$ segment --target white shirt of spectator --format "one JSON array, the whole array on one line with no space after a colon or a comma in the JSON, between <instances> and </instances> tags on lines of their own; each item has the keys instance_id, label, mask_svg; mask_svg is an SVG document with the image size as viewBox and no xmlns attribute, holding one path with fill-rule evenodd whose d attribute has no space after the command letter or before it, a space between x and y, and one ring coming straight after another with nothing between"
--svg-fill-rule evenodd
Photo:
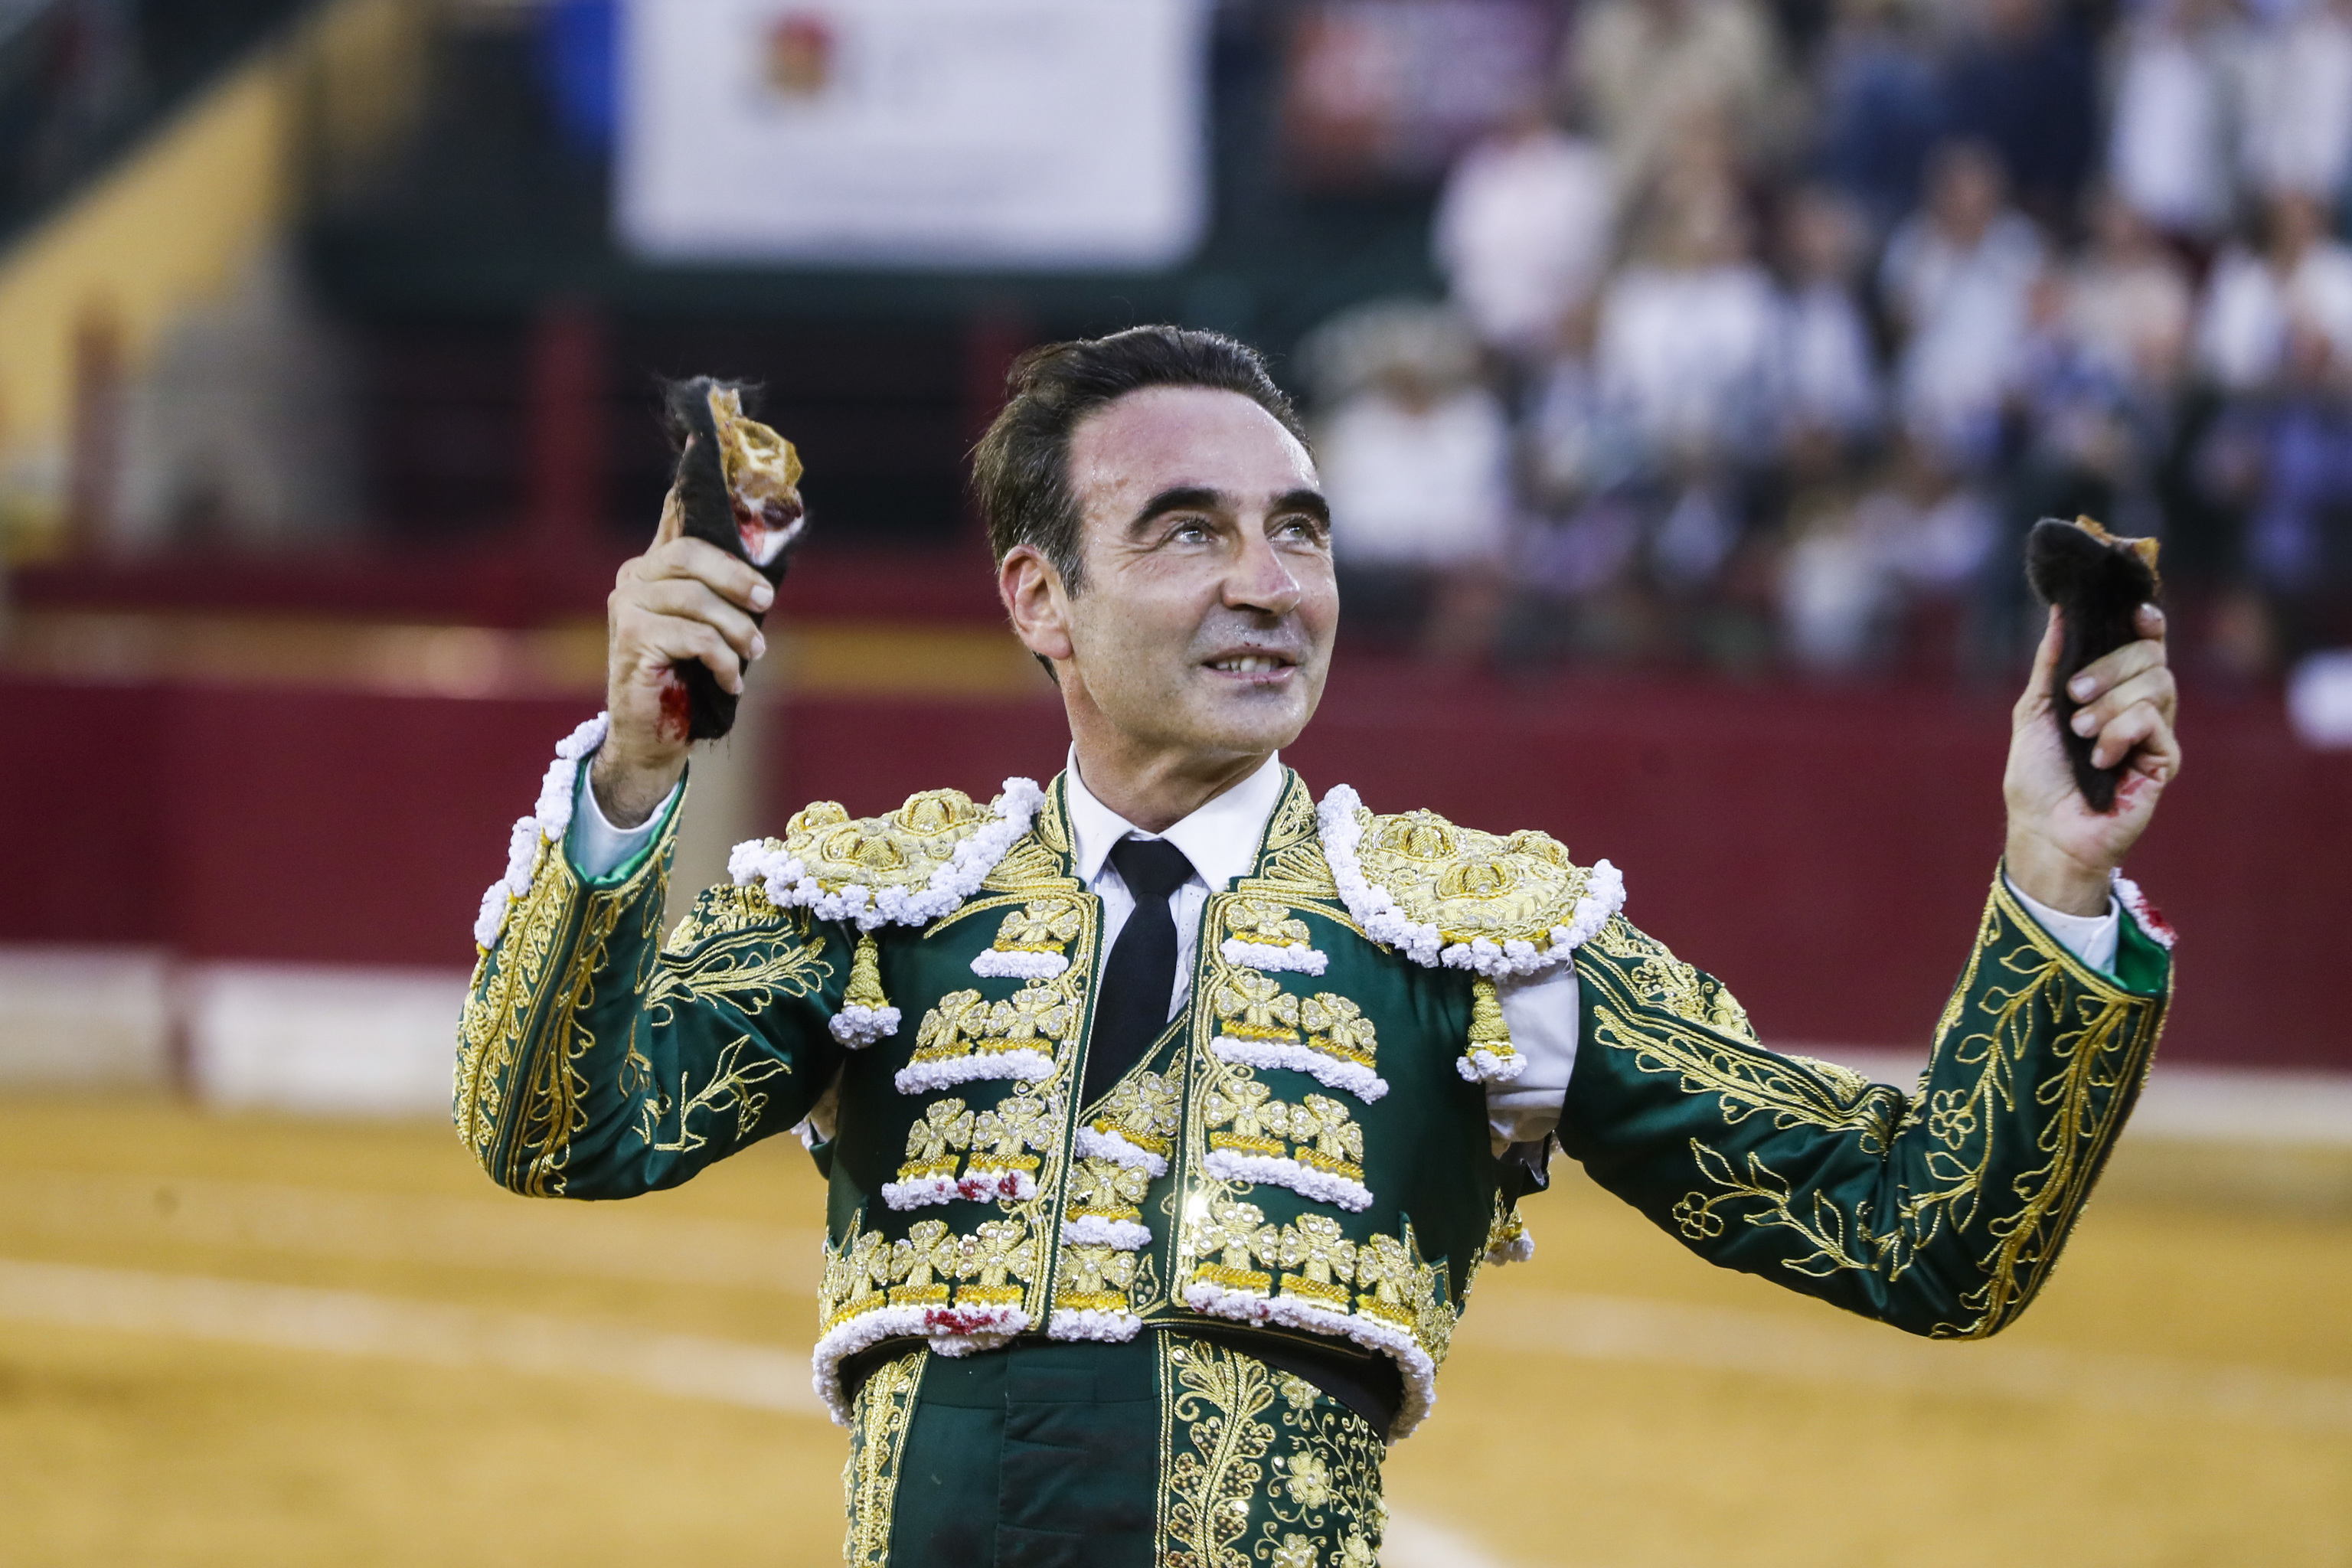
<instances>
[{"instance_id":1,"label":"white shirt of spectator","mask_svg":"<svg viewBox=\"0 0 2352 1568\"><path fill-rule=\"evenodd\" d=\"M1769 275L1751 263L1689 268L1634 265L1618 275L1604 296L1597 329L1594 365L1602 394L1643 439L1664 451L1737 449L1758 435L1766 409L1780 321L1777 294Z\"/></svg>"},{"instance_id":2,"label":"white shirt of spectator","mask_svg":"<svg viewBox=\"0 0 2352 1568\"><path fill-rule=\"evenodd\" d=\"M1473 146L1451 170L1435 211L1433 242L1437 265L1448 280L1452 296L1486 342L1513 353L1538 354L1550 345L1566 313L1588 296L1603 272L1612 242L1614 198L1609 158L1598 146L1552 129L1494 138Z\"/></svg>"},{"instance_id":3,"label":"white shirt of spectator","mask_svg":"<svg viewBox=\"0 0 2352 1568\"><path fill-rule=\"evenodd\" d=\"M2043 263L2043 243L2031 221L2011 211L1994 219L1973 247L1955 245L1921 214L1898 228L1883 264L1885 287L1911 329L1899 369L1903 413L1915 437L1953 460L1965 463L1983 441L2015 376L2025 340L2028 293Z\"/></svg>"},{"instance_id":4,"label":"white shirt of spectator","mask_svg":"<svg viewBox=\"0 0 2352 1568\"><path fill-rule=\"evenodd\" d=\"M1471 385L1441 395L1424 408L1412 408L1377 388L1346 400L1327 422L1318 444L1318 468L1332 514L1334 553L1342 564L1445 569L1491 562L1500 557L1513 509L1507 420L1498 402L1484 389Z\"/></svg>"},{"instance_id":5,"label":"white shirt of spectator","mask_svg":"<svg viewBox=\"0 0 2352 1568\"><path fill-rule=\"evenodd\" d=\"M2198 357L2202 367L2230 391L2247 392L2265 386L2280 370L2290 324L2297 321L2326 336L2339 362L2352 363L2352 249L2326 239L2310 247L2284 281L2264 258L2238 247L2224 254L2210 275L2198 331Z\"/></svg>"},{"instance_id":6,"label":"white shirt of spectator","mask_svg":"<svg viewBox=\"0 0 2352 1568\"><path fill-rule=\"evenodd\" d=\"M2259 190L2306 195L2333 202L2342 197L2352 176L2352 21L2346 16L2347 0L2306 0L2292 16L2269 29L2249 50L2242 154L2244 168Z\"/></svg>"},{"instance_id":7,"label":"white shirt of spectator","mask_svg":"<svg viewBox=\"0 0 2352 1568\"><path fill-rule=\"evenodd\" d=\"M2239 43L2235 30L2214 26L2189 31L2165 13L2187 0L2153 0L2149 13L2127 30L2122 48L2109 143L2108 170L2116 188L2131 206L2162 230L2192 235L2212 234L2228 221L2232 195L2230 136L2231 84Z\"/></svg>"},{"instance_id":8,"label":"white shirt of spectator","mask_svg":"<svg viewBox=\"0 0 2352 1568\"><path fill-rule=\"evenodd\" d=\"M1779 341L1770 359L1777 376L1775 402L1785 426L1811 426L1847 437L1866 432L1876 421L1882 399L1867 325L1851 292L1832 281L1817 280L1788 293L1781 301L1778 324Z\"/></svg>"}]
</instances>

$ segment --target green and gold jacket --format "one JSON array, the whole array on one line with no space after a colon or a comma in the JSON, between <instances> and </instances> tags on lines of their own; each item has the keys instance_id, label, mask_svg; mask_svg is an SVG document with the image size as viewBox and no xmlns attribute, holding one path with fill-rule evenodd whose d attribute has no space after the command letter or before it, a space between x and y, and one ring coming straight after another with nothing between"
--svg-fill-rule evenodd
<instances>
[{"instance_id":1,"label":"green and gold jacket","mask_svg":"<svg viewBox=\"0 0 2352 1568\"><path fill-rule=\"evenodd\" d=\"M2123 1122L2154 1049L2170 979L2167 951L2126 920L2116 978L2084 969L1997 884L1916 1096L1760 1047L1730 994L1622 919L1622 885L1606 861L1580 868L1543 834L1477 834L1425 812L1375 816L1342 786L1317 805L1292 773L1247 876L1207 900L1188 1004L1153 1049L1097 1103L1079 1105L1102 938L1101 902L1075 878L1063 790L1013 780L990 806L940 790L869 820L822 803L793 816L784 838L739 847L732 884L706 891L665 942L660 927L676 812L640 861L589 884L570 868L554 770L535 836L518 824L516 868L486 905L482 953L461 1025L454 1112L461 1137L497 1181L530 1195L610 1199L673 1185L761 1137L800 1126L828 1173L830 1202L815 1379L838 1415L843 1359L891 1341L962 1355L1025 1334L1119 1342L1154 1326L1237 1325L1394 1358L1405 1393L1394 1436L1419 1424L1479 1265L1527 1247L1487 1126L1486 1083L1518 1071L1495 986L1572 962L1581 992L1580 1046L1559 1136L1592 1175L1705 1256L1927 1335L1983 1336L2011 1321L2039 1288Z\"/></svg>"}]
</instances>

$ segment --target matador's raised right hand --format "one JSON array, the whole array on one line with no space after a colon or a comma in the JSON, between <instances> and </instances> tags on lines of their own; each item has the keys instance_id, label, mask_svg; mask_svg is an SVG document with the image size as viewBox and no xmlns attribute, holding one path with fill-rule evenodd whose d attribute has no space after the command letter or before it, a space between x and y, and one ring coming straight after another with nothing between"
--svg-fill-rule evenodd
<instances>
[{"instance_id":1,"label":"matador's raised right hand","mask_svg":"<svg viewBox=\"0 0 2352 1568\"><path fill-rule=\"evenodd\" d=\"M683 535L683 508L674 489L665 502L659 525L650 549L622 565L608 601L608 735L590 772L598 807L614 826L634 826L648 818L681 777L688 752L687 692L671 668L677 660L698 660L709 668L724 689L740 693L747 667L764 654L767 642L751 616L771 607L775 591L756 568L710 544Z\"/></svg>"}]
</instances>

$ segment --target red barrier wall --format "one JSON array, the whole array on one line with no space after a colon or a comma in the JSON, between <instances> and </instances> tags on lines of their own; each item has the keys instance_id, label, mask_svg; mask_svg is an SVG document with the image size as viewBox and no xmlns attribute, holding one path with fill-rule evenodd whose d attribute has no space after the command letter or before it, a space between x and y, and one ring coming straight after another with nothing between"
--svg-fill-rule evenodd
<instances>
[{"instance_id":1,"label":"red barrier wall","mask_svg":"<svg viewBox=\"0 0 2352 1568\"><path fill-rule=\"evenodd\" d=\"M1318 790L1347 781L1378 810L1426 805L1476 826L1547 828L1581 858L1609 857L1627 874L1632 918L1731 983L1769 1038L1883 1045L1924 1038L1962 955L1998 852L2004 707L1931 690L1835 694L1708 687L1575 684L1538 692L1382 678L1360 666L1341 679L1291 759ZM420 964L463 964L477 899L502 863L507 825L530 805L552 745L586 706L567 700L425 699L257 689L138 689L0 680L0 942L156 942L194 956ZM2190 703L2188 768L2131 869L2184 932L2180 988L2168 1053L2212 1061L2352 1068L2352 1037L2334 999L2332 965L2352 926L2352 753L2315 754L2295 744L2273 705L2220 708ZM1010 773L1049 777L1066 747L1053 702L805 700L792 704L779 730L774 820L809 798L836 797L861 814L887 808L915 788L950 784L983 794Z\"/></svg>"}]
</instances>

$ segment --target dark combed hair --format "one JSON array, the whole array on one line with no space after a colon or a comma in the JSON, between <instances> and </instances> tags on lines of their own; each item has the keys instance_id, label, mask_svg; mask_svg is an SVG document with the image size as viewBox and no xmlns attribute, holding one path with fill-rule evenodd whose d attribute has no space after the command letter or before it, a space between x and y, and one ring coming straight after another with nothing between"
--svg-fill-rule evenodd
<instances>
[{"instance_id":1,"label":"dark combed hair","mask_svg":"<svg viewBox=\"0 0 2352 1568\"><path fill-rule=\"evenodd\" d=\"M1259 352L1219 332L1150 324L1102 337L1043 345L1020 355L1007 374L1007 403L973 450L972 480L996 562L1024 543L1037 550L1076 594L1082 581L1081 518L1068 481L1068 453L1072 431L1086 416L1130 393L1159 386L1199 387L1234 392L1251 399L1304 442L1304 430L1289 399L1274 382Z\"/></svg>"}]
</instances>

